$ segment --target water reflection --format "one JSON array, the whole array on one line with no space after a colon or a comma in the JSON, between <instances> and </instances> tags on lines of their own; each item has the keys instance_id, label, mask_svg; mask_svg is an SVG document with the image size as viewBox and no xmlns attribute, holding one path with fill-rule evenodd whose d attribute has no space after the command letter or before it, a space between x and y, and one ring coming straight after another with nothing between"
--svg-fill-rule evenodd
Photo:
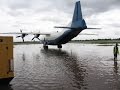
<instances>
[{"instance_id":1,"label":"water reflection","mask_svg":"<svg viewBox=\"0 0 120 90\"><path fill-rule=\"evenodd\" d=\"M25 53L23 53L22 56L22 60L25 61L26 57L25 58Z\"/></svg>"},{"instance_id":2,"label":"water reflection","mask_svg":"<svg viewBox=\"0 0 120 90\"><path fill-rule=\"evenodd\" d=\"M118 69L119 69L117 60L114 60L114 75L113 73L114 77L115 80L113 86L114 84L114 89L116 90L120 90L119 86L120 82L119 84L119 78Z\"/></svg>"},{"instance_id":3,"label":"water reflection","mask_svg":"<svg viewBox=\"0 0 120 90\"><path fill-rule=\"evenodd\" d=\"M58 60L62 60L62 63L64 64L60 64L65 66L67 70L65 71L66 75L71 79L72 88L73 87L78 89L85 88L87 89L87 84L84 79L87 73L86 74L86 69L83 67L85 66L77 62L79 61L77 57L73 52L71 55L71 51L69 54L67 51L52 49L48 50L47 51L42 49L41 51L45 57L50 57L48 58L55 56L56 59Z\"/></svg>"},{"instance_id":4,"label":"water reflection","mask_svg":"<svg viewBox=\"0 0 120 90\"><path fill-rule=\"evenodd\" d=\"M60 50L56 49L51 49L51 48L46 51L40 48L39 49L39 45L31 45L26 46L24 45L15 47L15 54L14 58L15 62L15 77L11 82L13 90L87 90L120 90L120 85L119 87L120 81L120 76L119 61L115 62L113 62L112 56L111 47L102 47L90 45L81 46L78 44L71 44ZM108 62L107 59L111 59ZM7 90L11 89L7 87ZM0 90L5 90L3 89L0 88ZM107 51L107 53L103 52ZM24 49L20 49L23 48L24 46Z\"/></svg>"},{"instance_id":5,"label":"water reflection","mask_svg":"<svg viewBox=\"0 0 120 90\"><path fill-rule=\"evenodd\" d=\"M114 60L114 71L117 75L119 67L118 66L117 60Z\"/></svg>"},{"instance_id":6,"label":"water reflection","mask_svg":"<svg viewBox=\"0 0 120 90\"><path fill-rule=\"evenodd\" d=\"M1 85L0 88L0 90L13 90L11 86L7 85Z\"/></svg>"}]
</instances>

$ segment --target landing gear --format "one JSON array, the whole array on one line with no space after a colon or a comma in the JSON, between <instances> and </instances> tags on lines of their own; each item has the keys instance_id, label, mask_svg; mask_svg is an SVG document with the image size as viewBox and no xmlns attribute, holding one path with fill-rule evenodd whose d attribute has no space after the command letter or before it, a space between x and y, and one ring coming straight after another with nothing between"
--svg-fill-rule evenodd
<instances>
[{"instance_id":1,"label":"landing gear","mask_svg":"<svg viewBox=\"0 0 120 90\"><path fill-rule=\"evenodd\" d=\"M47 45L43 45L43 48L46 50L48 50L48 46Z\"/></svg>"},{"instance_id":2,"label":"landing gear","mask_svg":"<svg viewBox=\"0 0 120 90\"><path fill-rule=\"evenodd\" d=\"M62 45L60 45L56 46L60 49L62 48Z\"/></svg>"},{"instance_id":3,"label":"landing gear","mask_svg":"<svg viewBox=\"0 0 120 90\"><path fill-rule=\"evenodd\" d=\"M45 38L44 37L44 41L43 48L46 50L48 50L48 45L46 41L45 42Z\"/></svg>"}]
</instances>

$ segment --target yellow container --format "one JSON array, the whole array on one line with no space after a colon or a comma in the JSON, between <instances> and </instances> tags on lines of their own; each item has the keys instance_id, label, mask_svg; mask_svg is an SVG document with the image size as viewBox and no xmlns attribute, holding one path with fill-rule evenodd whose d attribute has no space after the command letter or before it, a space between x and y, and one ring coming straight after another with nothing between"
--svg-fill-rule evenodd
<instances>
[{"instance_id":1,"label":"yellow container","mask_svg":"<svg viewBox=\"0 0 120 90\"><path fill-rule=\"evenodd\" d=\"M14 69L13 64L13 37L5 36L0 36L0 84L7 84L14 78L14 74L13 67Z\"/></svg>"}]
</instances>

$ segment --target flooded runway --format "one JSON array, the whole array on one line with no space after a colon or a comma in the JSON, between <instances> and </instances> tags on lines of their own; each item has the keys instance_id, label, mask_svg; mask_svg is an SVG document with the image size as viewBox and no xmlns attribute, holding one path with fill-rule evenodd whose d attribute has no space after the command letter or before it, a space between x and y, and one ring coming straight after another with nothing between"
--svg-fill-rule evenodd
<instances>
[{"instance_id":1,"label":"flooded runway","mask_svg":"<svg viewBox=\"0 0 120 90\"><path fill-rule=\"evenodd\" d=\"M120 90L120 56L118 56L118 61L114 63L113 56L113 46L101 46L93 44L85 44L71 43L67 43L69 44L64 45L62 50L56 49L58 48L54 46L50 46L48 50L46 51L41 47L43 46L38 44L34 45L15 45L14 48L14 65L15 65L14 69L15 73L15 77L11 82L12 86L10 87L3 87L1 88L6 88L9 90Z\"/></svg>"}]
</instances>

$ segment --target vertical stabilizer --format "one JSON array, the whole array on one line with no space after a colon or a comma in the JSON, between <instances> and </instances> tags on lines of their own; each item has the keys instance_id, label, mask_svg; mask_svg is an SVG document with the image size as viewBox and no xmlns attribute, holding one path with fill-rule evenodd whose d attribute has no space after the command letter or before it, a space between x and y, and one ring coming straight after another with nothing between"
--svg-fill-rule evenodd
<instances>
[{"instance_id":1,"label":"vertical stabilizer","mask_svg":"<svg viewBox=\"0 0 120 90\"><path fill-rule=\"evenodd\" d=\"M86 22L85 21L82 16L81 6L80 1L78 1L75 3L75 7L72 20L70 27L55 27L58 28L62 28L75 29L73 30L78 29L76 30L80 29L78 30L83 30L87 28Z\"/></svg>"},{"instance_id":2,"label":"vertical stabilizer","mask_svg":"<svg viewBox=\"0 0 120 90\"><path fill-rule=\"evenodd\" d=\"M84 18L82 18L81 5L79 0L78 2L76 2L75 6L74 13L73 17L72 22L79 21L80 21Z\"/></svg>"}]
</instances>

